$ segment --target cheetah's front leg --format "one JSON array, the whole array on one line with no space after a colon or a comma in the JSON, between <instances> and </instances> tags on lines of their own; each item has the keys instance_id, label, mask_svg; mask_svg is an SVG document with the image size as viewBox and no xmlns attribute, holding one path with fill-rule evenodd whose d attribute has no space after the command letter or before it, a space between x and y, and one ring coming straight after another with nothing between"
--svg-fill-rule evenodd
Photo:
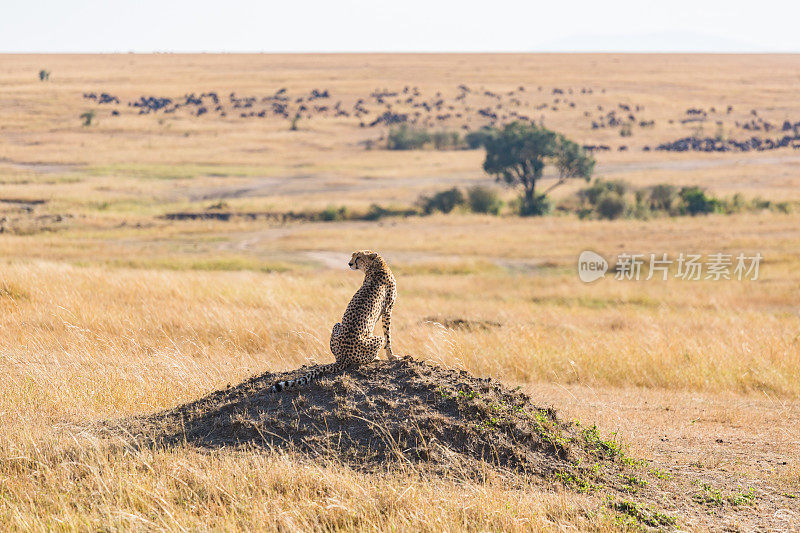
<instances>
[{"instance_id":1,"label":"cheetah's front leg","mask_svg":"<svg viewBox=\"0 0 800 533\"><path fill-rule=\"evenodd\" d=\"M385 340L385 348L388 361L389 360L394 360L397 358L392 354L391 339L391 313L393 305L393 301L386 303L383 312L383 328Z\"/></svg>"}]
</instances>

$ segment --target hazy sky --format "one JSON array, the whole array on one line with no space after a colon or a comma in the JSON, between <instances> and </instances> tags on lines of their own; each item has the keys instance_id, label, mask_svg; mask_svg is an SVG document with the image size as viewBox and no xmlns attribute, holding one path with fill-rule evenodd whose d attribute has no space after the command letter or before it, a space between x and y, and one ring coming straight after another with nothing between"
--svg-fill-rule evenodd
<instances>
[{"instance_id":1,"label":"hazy sky","mask_svg":"<svg viewBox=\"0 0 800 533\"><path fill-rule=\"evenodd\" d=\"M433 0L396 0L391 2L352 0L283 0L279 2L238 0L144 0L127 2L111 0L0 0L0 52L254 51L275 52L398 51L768 51L800 52L800 0L663 0L523 1L495 0L444 2Z\"/></svg>"}]
</instances>

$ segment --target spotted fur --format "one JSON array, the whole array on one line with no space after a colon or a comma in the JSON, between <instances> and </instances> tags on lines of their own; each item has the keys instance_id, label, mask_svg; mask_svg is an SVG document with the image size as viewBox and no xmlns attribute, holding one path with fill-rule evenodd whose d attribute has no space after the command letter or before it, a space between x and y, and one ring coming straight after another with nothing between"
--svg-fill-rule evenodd
<instances>
[{"instance_id":1,"label":"spotted fur","mask_svg":"<svg viewBox=\"0 0 800 533\"><path fill-rule=\"evenodd\" d=\"M335 363L317 366L298 379L278 382L271 388L271 392L279 392L285 389L304 385L322 375L340 372L349 367L368 363L376 359L381 348L385 347L387 359L396 359L392 352L391 341L391 312L397 295L395 278L386 262L375 252L367 250L353 252L349 265L352 270L364 270L365 277L362 285L352 298L343 316L342 321L334 325L330 341L330 348L335 358ZM384 337L373 336L374 328L382 316Z\"/></svg>"}]
</instances>

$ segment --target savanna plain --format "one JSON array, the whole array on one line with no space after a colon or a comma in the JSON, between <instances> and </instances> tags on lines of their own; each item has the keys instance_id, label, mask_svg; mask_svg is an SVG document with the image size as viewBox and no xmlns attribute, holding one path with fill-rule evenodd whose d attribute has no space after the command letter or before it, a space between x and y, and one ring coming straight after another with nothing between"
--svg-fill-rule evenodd
<instances>
[{"instance_id":1,"label":"savanna plain","mask_svg":"<svg viewBox=\"0 0 800 533\"><path fill-rule=\"evenodd\" d=\"M0 523L5 530L118 530L601 531L662 529L751 531L800 530L800 142L799 55L233 55L0 55ZM490 463L476 472L431 472L420 462L387 462L383 468L362 469L331 454L323 457L253 441L209 447L187 440L145 445L133 435L102 430L111 423L172 409L261 374L332 361L327 339L363 276L346 268L352 250L379 250L395 272L399 293L393 316L395 353L518 388L538 407L553 407L562 422L590 428L620 465L616 481L516 473ZM513 211L518 191L504 187L482 171L484 150L442 143L411 150L388 150L392 129L404 123L449 135L530 119L587 146L597 160L594 177L644 190L657 184L698 188L741 208L689 216L620 216L609 220L577 213L585 181L572 180L549 193L555 209L544 217L519 217ZM578 279L578 255L592 249L613 263L619 254L762 255L757 279L684 279L672 267L666 279L617 280L613 270L591 284ZM495 192L504 204L494 215L457 208L448 213L412 213L421 196L480 185ZM546 171L541 188L557 180Z\"/></svg>"}]
</instances>

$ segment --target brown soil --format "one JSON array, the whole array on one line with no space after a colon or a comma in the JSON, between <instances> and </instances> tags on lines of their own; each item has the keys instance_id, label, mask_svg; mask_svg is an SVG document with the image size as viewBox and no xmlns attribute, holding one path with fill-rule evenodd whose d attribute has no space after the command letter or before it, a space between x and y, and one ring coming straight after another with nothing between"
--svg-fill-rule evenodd
<instances>
[{"instance_id":1,"label":"brown soil","mask_svg":"<svg viewBox=\"0 0 800 533\"><path fill-rule=\"evenodd\" d=\"M395 361L381 361L340 374L321 378L304 389L273 394L268 389L276 381L295 377L303 371L264 374L186 405L164 412L126 422L127 429L158 442L187 442L203 447L256 445L302 452L316 457L330 454L358 469L378 470L390 463L420 463L435 470L446 471L456 468L474 471L485 461L506 470L549 477L575 468L575 464L591 455L580 443L582 435L574 426L561 423L553 410L536 407L524 393L510 390L490 379L476 378L463 371L445 369L406 357Z\"/></svg>"}]
</instances>

